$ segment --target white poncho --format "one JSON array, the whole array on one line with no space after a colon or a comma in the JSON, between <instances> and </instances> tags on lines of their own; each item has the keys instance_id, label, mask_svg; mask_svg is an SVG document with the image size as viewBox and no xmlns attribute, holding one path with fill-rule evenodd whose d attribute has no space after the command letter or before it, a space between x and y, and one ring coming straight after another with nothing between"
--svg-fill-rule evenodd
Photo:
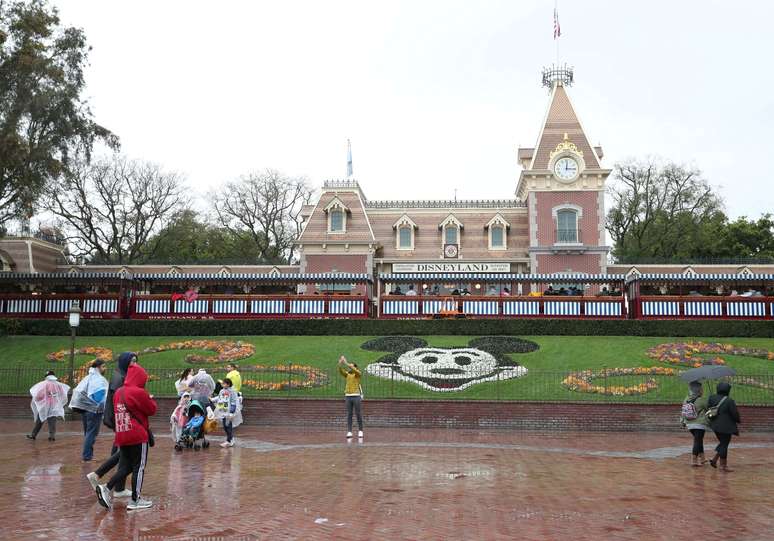
<instances>
[{"instance_id":1,"label":"white poncho","mask_svg":"<svg viewBox=\"0 0 774 541\"><path fill-rule=\"evenodd\" d=\"M38 419L42 422L51 417L57 417L64 418L64 406L66 405L69 388L66 384L59 382L55 376L51 375L46 377L46 379L36 384L29 390L32 398L31 405L33 416L36 420Z\"/></svg>"}]
</instances>

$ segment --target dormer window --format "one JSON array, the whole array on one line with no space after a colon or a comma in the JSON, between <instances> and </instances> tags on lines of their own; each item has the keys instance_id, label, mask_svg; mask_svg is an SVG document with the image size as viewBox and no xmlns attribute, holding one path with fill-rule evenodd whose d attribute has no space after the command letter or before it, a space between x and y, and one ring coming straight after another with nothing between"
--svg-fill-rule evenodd
<instances>
[{"instance_id":1,"label":"dormer window","mask_svg":"<svg viewBox=\"0 0 774 541\"><path fill-rule=\"evenodd\" d=\"M346 225L347 215L350 211L338 197L334 197L323 210L327 213L328 221L328 233L346 233Z\"/></svg>"},{"instance_id":2,"label":"dormer window","mask_svg":"<svg viewBox=\"0 0 774 541\"><path fill-rule=\"evenodd\" d=\"M336 209L329 212L330 221L330 226L329 228L330 232L344 232L344 211Z\"/></svg>"},{"instance_id":3,"label":"dormer window","mask_svg":"<svg viewBox=\"0 0 774 541\"><path fill-rule=\"evenodd\" d=\"M460 242L460 232L463 228L463 225L454 215L450 214L439 225L439 227L442 231L442 246L453 245L459 246Z\"/></svg>"},{"instance_id":4,"label":"dormer window","mask_svg":"<svg viewBox=\"0 0 774 541\"><path fill-rule=\"evenodd\" d=\"M506 234L510 224L498 213L484 226L488 231L488 250L505 250L507 247Z\"/></svg>"},{"instance_id":5,"label":"dormer window","mask_svg":"<svg viewBox=\"0 0 774 541\"><path fill-rule=\"evenodd\" d=\"M415 230L419 228L405 213L400 219L393 224L393 228L396 230L396 246L397 250L414 250L414 238Z\"/></svg>"}]
</instances>

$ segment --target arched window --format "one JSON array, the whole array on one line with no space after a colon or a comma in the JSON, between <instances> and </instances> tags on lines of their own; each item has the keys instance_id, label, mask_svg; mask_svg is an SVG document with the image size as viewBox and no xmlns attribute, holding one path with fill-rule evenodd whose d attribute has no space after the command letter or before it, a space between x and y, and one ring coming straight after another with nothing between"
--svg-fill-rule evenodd
<instances>
[{"instance_id":1,"label":"arched window","mask_svg":"<svg viewBox=\"0 0 774 541\"><path fill-rule=\"evenodd\" d=\"M413 244L412 239L412 235L413 227L408 225L404 225L399 228L399 249L411 249Z\"/></svg>"},{"instance_id":2,"label":"arched window","mask_svg":"<svg viewBox=\"0 0 774 541\"><path fill-rule=\"evenodd\" d=\"M337 209L333 209L329 212L330 224L330 232L344 232L344 214L343 210Z\"/></svg>"},{"instance_id":3,"label":"arched window","mask_svg":"<svg viewBox=\"0 0 774 541\"><path fill-rule=\"evenodd\" d=\"M444 235L445 244L458 244L458 228L454 225L447 225L445 228L445 237Z\"/></svg>"},{"instance_id":4,"label":"arched window","mask_svg":"<svg viewBox=\"0 0 774 541\"><path fill-rule=\"evenodd\" d=\"M557 220L557 243L575 243L579 242L579 238L577 226L577 218L578 214L575 210L567 209L563 209L556 212Z\"/></svg>"},{"instance_id":5,"label":"arched window","mask_svg":"<svg viewBox=\"0 0 774 541\"><path fill-rule=\"evenodd\" d=\"M499 225L491 226L491 247L496 249L497 248L504 248L504 227Z\"/></svg>"}]
</instances>

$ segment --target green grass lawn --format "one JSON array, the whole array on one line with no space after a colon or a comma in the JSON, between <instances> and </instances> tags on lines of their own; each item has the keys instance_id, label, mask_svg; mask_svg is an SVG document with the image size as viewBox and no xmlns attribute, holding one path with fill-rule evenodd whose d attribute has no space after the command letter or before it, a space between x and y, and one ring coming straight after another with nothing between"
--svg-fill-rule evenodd
<instances>
[{"instance_id":1,"label":"green grass lawn","mask_svg":"<svg viewBox=\"0 0 774 541\"><path fill-rule=\"evenodd\" d=\"M511 358L528 369L528 374L520 378L479 383L461 391L449 392L428 391L414 383L388 380L367 374L362 377L365 397L495 399L666 402L681 401L686 387L677 377L657 376L659 388L642 395L619 397L569 391L561 383L568 372L591 369L648 366L673 366L650 359L646 354L647 348L668 342L684 342L690 339L631 337L532 336L527 338L540 346L537 351L524 354L510 354ZM246 395L316 397L342 396L343 380L335 371L337 358L342 354L362 367L381 358L386 353L362 350L359 345L374 337L348 336L155 337L96 337L78 338L76 347L97 346L111 349L114 357L123 351L140 351L147 347L194 339L209 339L247 342L255 346L255 355L238 361L244 378L279 384L288 382L288 374L280 372L248 375L249 367L256 365L305 365L319 369L328 375L328 384L309 389L271 390L242 389ZM67 362L53 363L46 358L48 353L69 349L69 337L8 336L0 338L0 394L23 394L52 367L59 374L66 374ZM172 382L176 373L191 365L184 360L188 354L216 355L210 351L174 350L141 355L140 363L160 378L149 383L150 391L159 396L175 394ZM736 369L739 375L757 376L758 380L774 386L774 361L736 356L723 356L728 365ZM736 385L733 394L740 403L774 404L774 390L756 388L745 385ZM774 340L750 338L731 339L694 338L706 342L719 342L774 351ZM433 347L465 347L473 337L457 336L428 336L423 338ZM643 382L649 377L633 375L594 379L593 385L630 386ZM222 364L209 363L203 366L217 376L224 376ZM77 367L88 361L91 357L79 354L74 362Z\"/></svg>"}]
</instances>

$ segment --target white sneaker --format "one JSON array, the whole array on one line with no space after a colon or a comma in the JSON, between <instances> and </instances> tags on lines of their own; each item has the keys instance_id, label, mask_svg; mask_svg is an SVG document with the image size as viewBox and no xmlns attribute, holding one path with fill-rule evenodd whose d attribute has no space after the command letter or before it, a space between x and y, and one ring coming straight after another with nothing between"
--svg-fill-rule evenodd
<instances>
[{"instance_id":1,"label":"white sneaker","mask_svg":"<svg viewBox=\"0 0 774 541\"><path fill-rule=\"evenodd\" d=\"M127 510L131 510L146 509L152 507L153 503L152 501L140 498L137 500L131 500L127 505Z\"/></svg>"},{"instance_id":2,"label":"white sneaker","mask_svg":"<svg viewBox=\"0 0 774 541\"><path fill-rule=\"evenodd\" d=\"M234 447L235 445L235 440L234 442L233 438L231 442L226 442L228 447Z\"/></svg>"},{"instance_id":3,"label":"white sneaker","mask_svg":"<svg viewBox=\"0 0 774 541\"><path fill-rule=\"evenodd\" d=\"M86 475L87 480L88 480L91 485L93 490L97 490L96 489L99 483L99 478L96 473L97 472L91 472Z\"/></svg>"},{"instance_id":4,"label":"white sneaker","mask_svg":"<svg viewBox=\"0 0 774 541\"><path fill-rule=\"evenodd\" d=\"M362 430L361 429L358 433L358 438L363 438L364 435Z\"/></svg>"},{"instance_id":5,"label":"white sneaker","mask_svg":"<svg viewBox=\"0 0 774 541\"><path fill-rule=\"evenodd\" d=\"M223 448L229 447L229 442L227 441L222 442L220 445Z\"/></svg>"},{"instance_id":6,"label":"white sneaker","mask_svg":"<svg viewBox=\"0 0 774 541\"><path fill-rule=\"evenodd\" d=\"M346 436L348 439L353 437L353 436L352 432L347 432L347 435Z\"/></svg>"},{"instance_id":7,"label":"white sneaker","mask_svg":"<svg viewBox=\"0 0 774 541\"><path fill-rule=\"evenodd\" d=\"M111 496L110 491L105 484L98 484L97 488L95 489L98 501L101 505L107 509L111 509Z\"/></svg>"},{"instance_id":8,"label":"white sneaker","mask_svg":"<svg viewBox=\"0 0 774 541\"><path fill-rule=\"evenodd\" d=\"M130 498L132 495L132 490L130 489L124 489L123 491L115 492L113 493L113 497L116 498Z\"/></svg>"}]
</instances>

